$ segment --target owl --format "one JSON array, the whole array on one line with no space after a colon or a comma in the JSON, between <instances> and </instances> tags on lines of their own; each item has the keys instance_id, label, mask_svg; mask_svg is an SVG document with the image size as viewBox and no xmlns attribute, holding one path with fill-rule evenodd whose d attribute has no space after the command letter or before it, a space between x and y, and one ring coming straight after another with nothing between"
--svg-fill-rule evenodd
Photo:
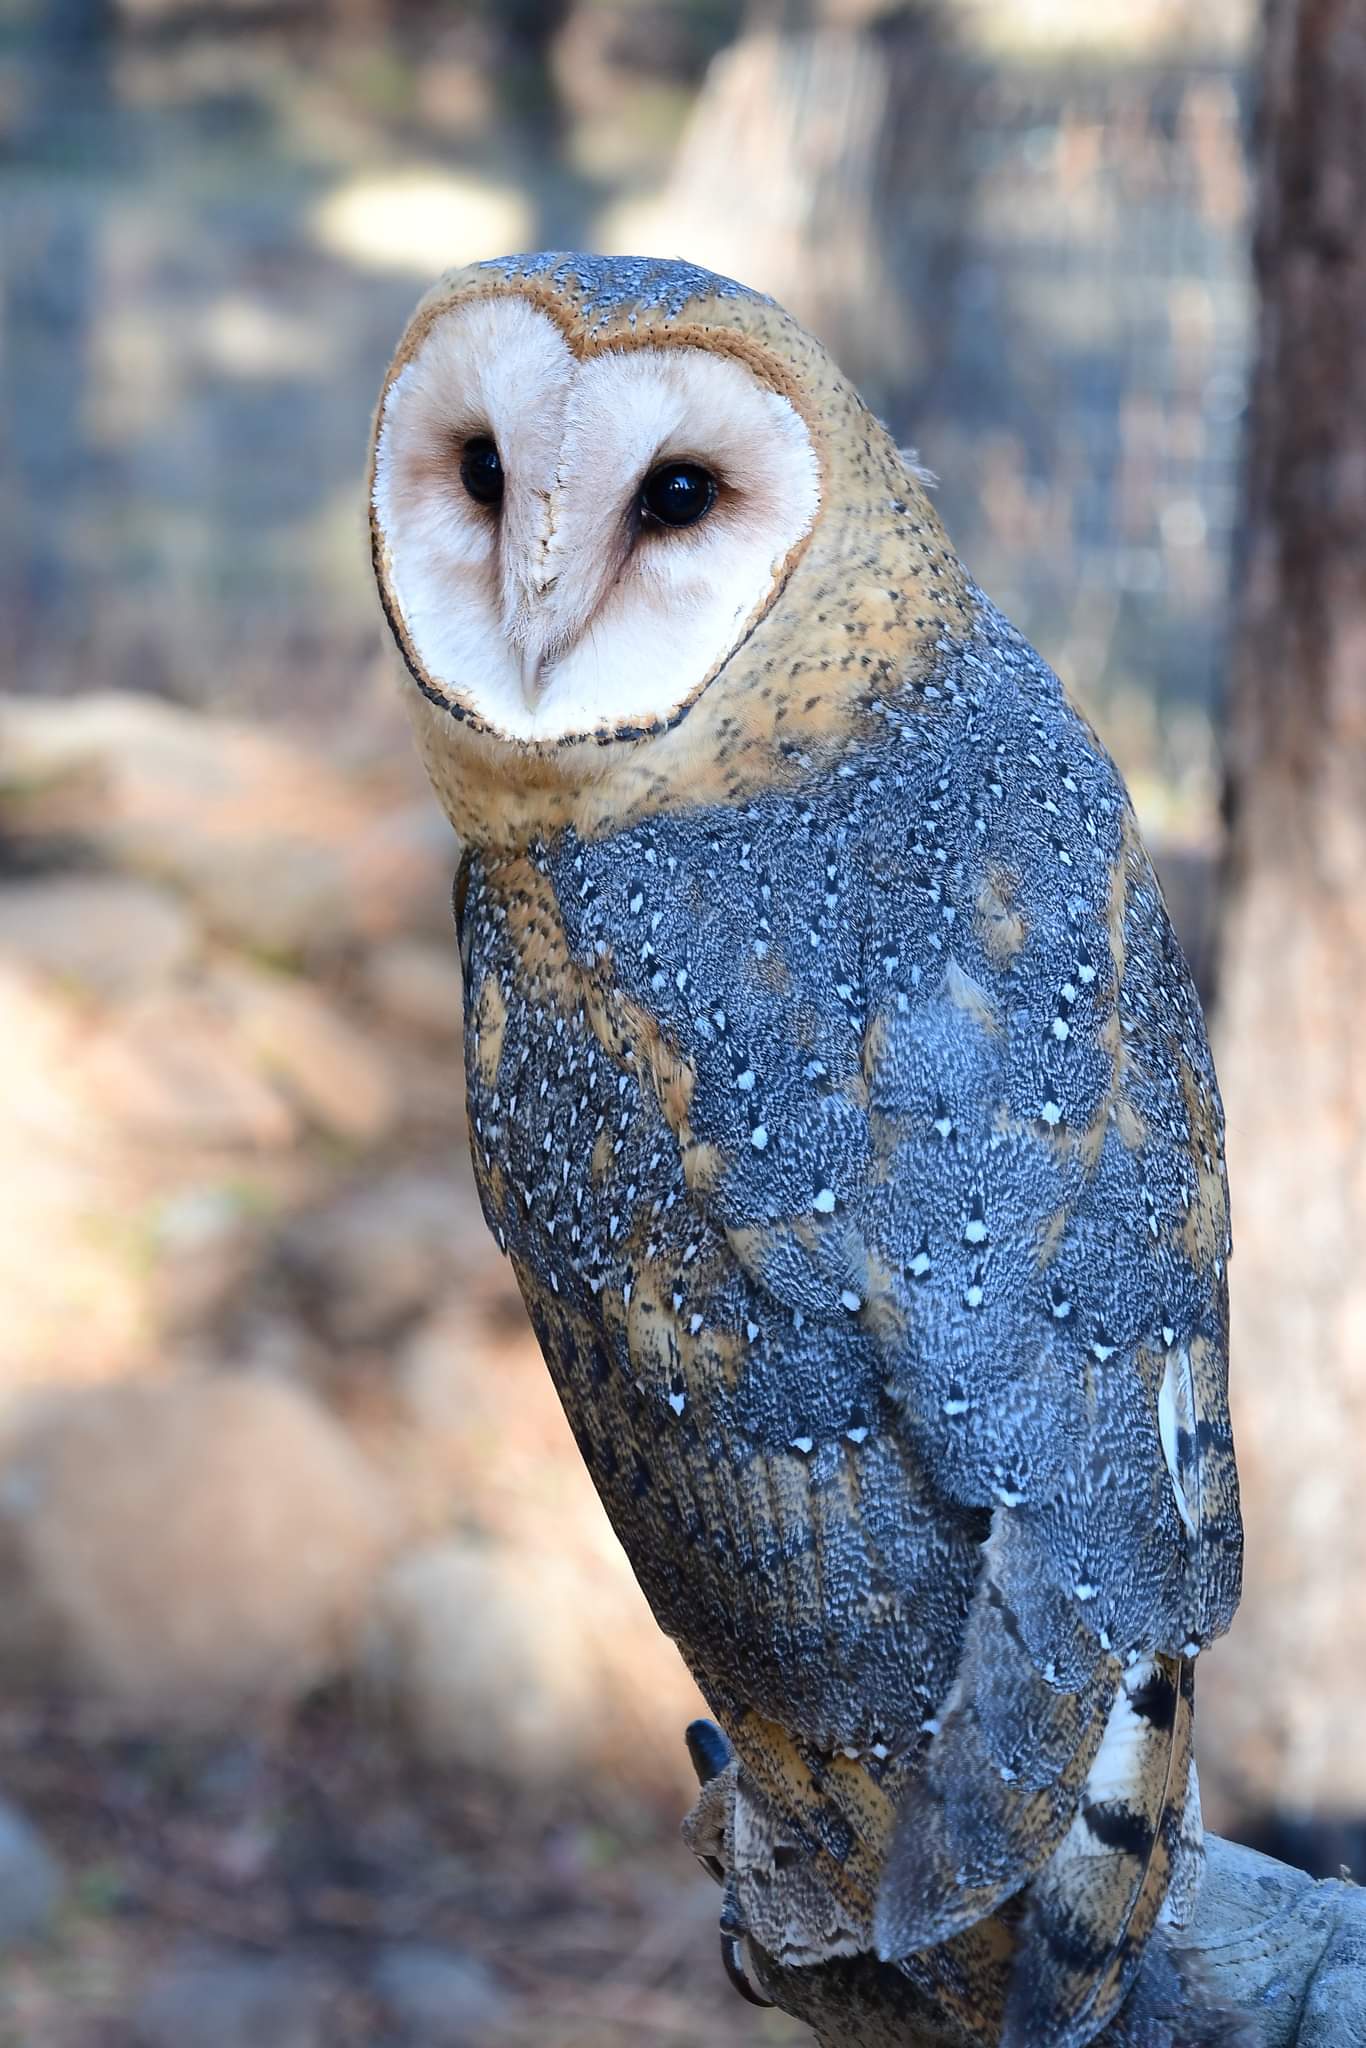
<instances>
[{"instance_id":1,"label":"owl","mask_svg":"<svg viewBox=\"0 0 1366 2048\"><path fill-rule=\"evenodd\" d=\"M454 271L421 302L391 363L376 415L370 483L374 565L428 773L464 845L454 900L465 986L468 1125L484 1217L511 1262L578 1446L661 1628L676 1641L726 1735L727 1928L789 1966L873 1953L893 1964L962 2043L1064 2048L1092 2041L1194 2042L1177 1941L1199 1878L1202 1833L1191 1754L1193 1661L1235 1609L1242 1546L1226 1395L1228 1229L1221 1108L1197 1001L1117 771L1048 668L970 580L911 466L819 345L767 297L682 263L542 253Z\"/></svg>"}]
</instances>

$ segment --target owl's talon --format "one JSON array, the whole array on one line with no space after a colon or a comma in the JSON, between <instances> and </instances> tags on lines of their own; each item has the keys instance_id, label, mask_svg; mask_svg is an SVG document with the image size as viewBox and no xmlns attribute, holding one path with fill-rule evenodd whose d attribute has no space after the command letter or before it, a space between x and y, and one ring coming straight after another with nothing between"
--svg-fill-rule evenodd
<instances>
[{"instance_id":1,"label":"owl's talon","mask_svg":"<svg viewBox=\"0 0 1366 2048\"><path fill-rule=\"evenodd\" d=\"M733 1878L728 1875L725 1880L726 1888L719 1924L719 1932L723 1967L732 1986L743 1999L757 2007L770 2007L773 2003L757 1989L747 1967L745 1945L748 1931L740 1911Z\"/></svg>"},{"instance_id":2,"label":"owl's talon","mask_svg":"<svg viewBox=\"0 0 1366 2048\"><path fill-rule=\"evenodd\" d=\"M760 2008L770 2008L774 2004L756 1988L748 1972L745 1960L743 1934L728 1931L723 1921L720 1933L721 1956L726 1975L735 1991L747 2002Z\"/></svg>"}]
</instances>

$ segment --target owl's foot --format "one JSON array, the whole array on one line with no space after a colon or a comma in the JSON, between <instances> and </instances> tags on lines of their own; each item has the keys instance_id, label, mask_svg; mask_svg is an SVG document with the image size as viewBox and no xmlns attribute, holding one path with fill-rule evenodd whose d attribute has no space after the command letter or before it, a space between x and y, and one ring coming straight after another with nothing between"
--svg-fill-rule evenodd
<instances>
[{"instance_id":1,"label":"owl's foot","mask_svg":"<svg viewBox=\"0 0 1366 2048\"><path fill-rule=\"evenodd\" d=\"M683 1838L708 1874L719 1884L725 1884L728 1869L727 1846L733 1803L736 1758L728 1739L716 1723L706 1719L696 1719L685 1729L685 1741L702 1794L682 1824Z\"/></svg>"},{"instance_id":2,"label":"owl's foot","mask_svg":"<svg viewBox=\"0 0 1366 2048\"><path fill-rule=\"evenodd\" d=\"M703 1868L723 1887L724 1896L719 1928L722 1965L735 1991L749 2003L767 2008L773 2003L757 1989L746 1962L747 1929L739 1905L734 1875L728 1867L727 1848L737 1768L734 1752L722 1730L710 1720L700 1719L690 1724L684 1736L702 1793L683 1825L684 1836Z\"/></svg>"}]
</instances>

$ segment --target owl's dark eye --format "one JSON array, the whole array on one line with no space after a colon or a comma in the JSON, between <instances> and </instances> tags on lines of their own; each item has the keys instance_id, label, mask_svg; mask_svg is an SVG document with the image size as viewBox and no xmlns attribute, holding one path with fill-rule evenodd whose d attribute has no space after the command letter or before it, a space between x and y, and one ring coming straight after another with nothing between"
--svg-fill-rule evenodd
<instances>
[{"instance_id":1,"label":"owl's dark eye","mask_svg":"<svg viewBox=\"0 0 1366 2048\"><path fill-rule=\"evenodd\" d=\"M643 484L640 495L641 511L647 518L672 527L682 527L696 523L709 512L717 497L717 483L713 475L700 465L688 462L665 462L652 471Z\"/></svg>"},{"instance_id":2,"label":"owl's dark eye","mask_svg":"<svg viewBox=\"0 0 1366 2048\"><path fill-rule=\"evenodd\" d=\"M474 436L465 442L462 452L460 466L461 479L469 495L481 504L496 505L502 500L504 489L504 472L495 442L488 436Z\"/></svg>"}]
</instances>

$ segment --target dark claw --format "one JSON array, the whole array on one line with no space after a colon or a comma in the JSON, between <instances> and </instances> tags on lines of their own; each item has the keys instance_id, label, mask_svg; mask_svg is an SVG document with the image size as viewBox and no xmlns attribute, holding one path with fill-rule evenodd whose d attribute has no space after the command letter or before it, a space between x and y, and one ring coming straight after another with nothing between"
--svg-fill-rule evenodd
<instances>
[{"instance_id":1,"label":"dark claw","mask_svg":"<svg viewBox=\"0 0 1366 2048\"><path fill-rule=\"evenodd\" d=\"M685 1740L699 1784L703 1787L726 1769L733 1759L734 1753L728 1739L717 1724L708 1719L700 1718L690 1723L685 1731Z\"/></svg>"},{"instance_id":2,"label":"dark claw","mask_svg":"<svg viewBox=\"0 0 1366 2048\"><path fill-rule=\"evenodd\" d=\"M720 1933L721 1956L725 1972L733 1988L745 2000L756 2007L769 2008L774 2004L757 1990L748 1973L744 1957L743 1937L728 1931L723 1927Z\"/></svg>"},{"instance_id":3,"label":"dark claw","mask_svg":"<svg viewBox=\"0 0 1366 2048\"><path fill-rule=\"evenodd\" d=\"M719 1926L721 1951L724 1970L732 1986L748 2003L760 2007L770 2007L773 2003L758 1990L751 1979L746 1963L744 1946L746 1931L739 1909L734 1884L728 1881Z\"/></svg>"}]
</instances>

